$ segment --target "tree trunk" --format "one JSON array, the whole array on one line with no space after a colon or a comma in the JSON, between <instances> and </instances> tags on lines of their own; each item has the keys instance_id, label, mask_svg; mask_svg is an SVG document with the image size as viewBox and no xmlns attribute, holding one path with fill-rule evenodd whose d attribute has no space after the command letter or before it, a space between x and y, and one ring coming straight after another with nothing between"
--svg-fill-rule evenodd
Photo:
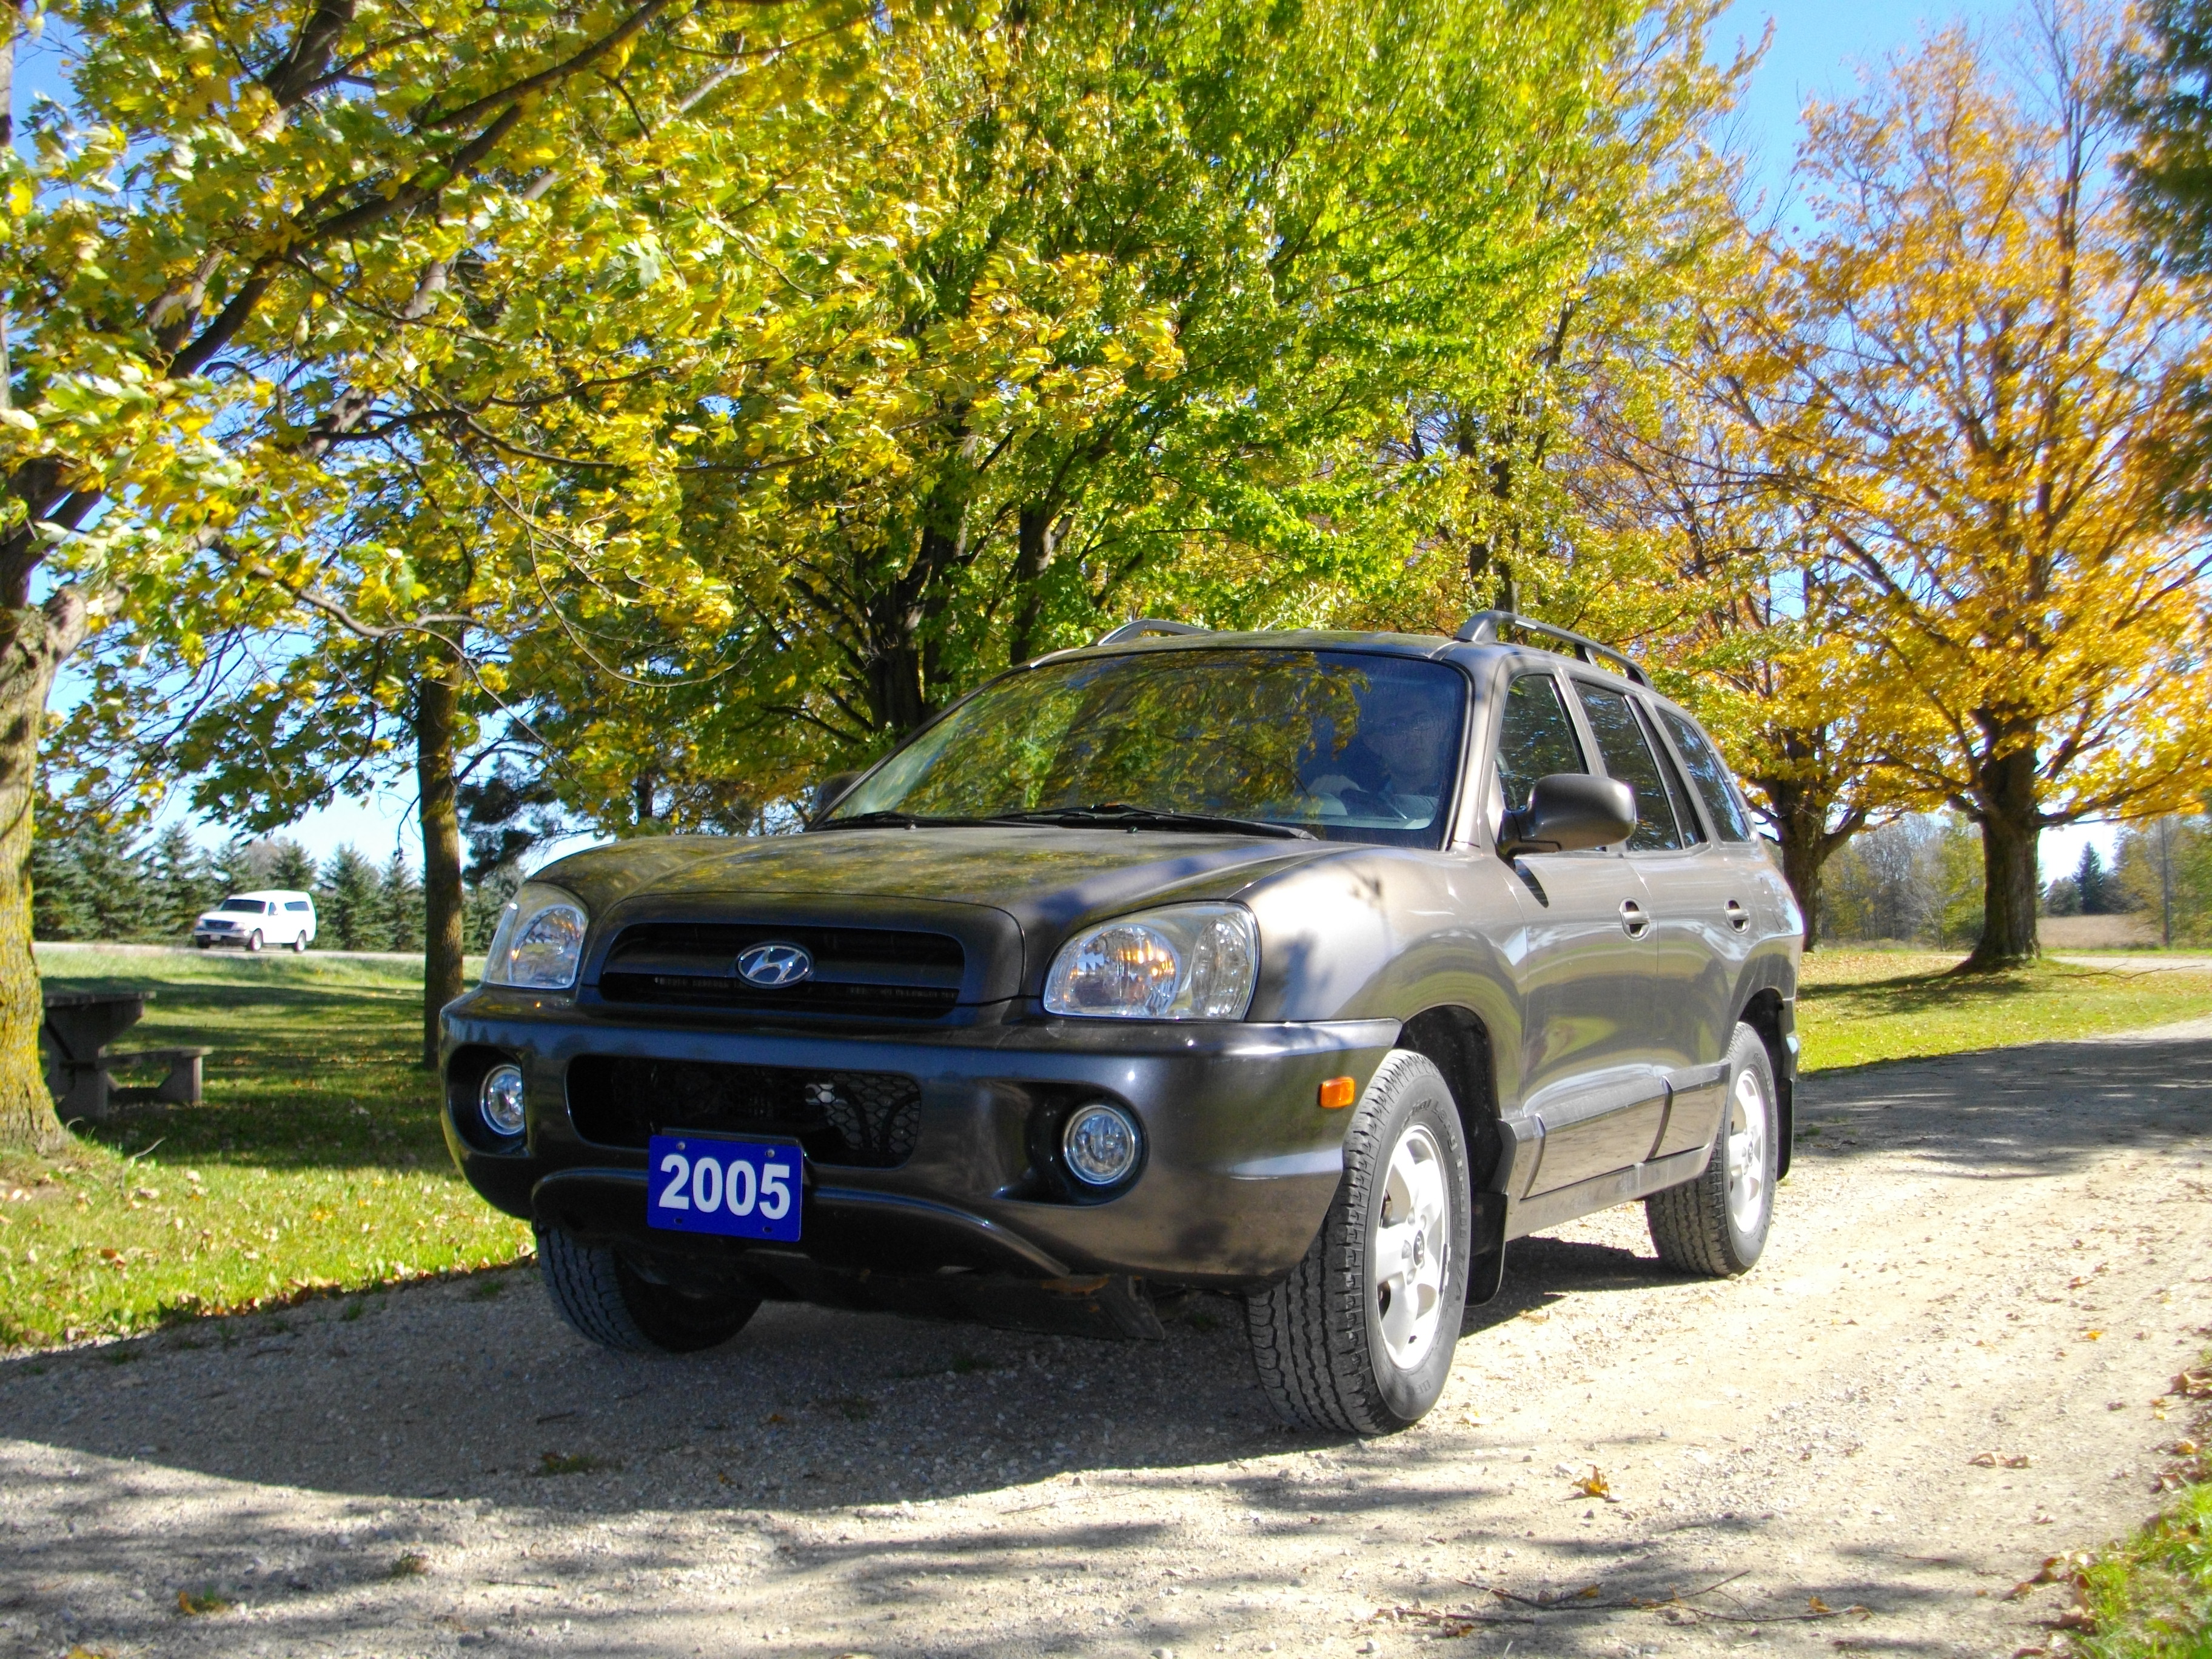
<instances>
[{"instance_id":1,"label":"tree trunk","mask_svg":"<svg viewBox=\"0 0 2212 1659\"><path fill-rule=\"evenodd\" d=\"M1984 920L1982 937L1960 971L1985 971L2033 959L2040 951L2037 934L2039 826L2035 788L2037 767L2034 750L2023 748L1984 763L1981 769L1983 787L1978 797L1984 858Z\"/></svg>"},{"instance_id":2,"label":"tree trunk","mask_svg":"<svg viewBox=\"0 0 2212 1659\"><path fill-rule=\"evenodd\" d=\"M1821 822L1809 821L1803 812L1792 812L1781 818L1778 828L1784 875L1802 916L1804 950L1816 949L1820 914L1824 866L1832 848Z\"/></svg>"},{"instance_id":3,"label":"tree trunk","mask_svg":"<svg viewBox=\"0 0 2212 1659\"><path fill-rule=\"evenodd\" d=\"M52 1151L67 1139L45 1081L39 1036L43 1021L41 985L32 946L31 852L34 831L38 750L49 692L58 668L82 641L87 629L86 606L80 589L65 587L41 605L0 609L0 1150Z\"/></svg>"},{"instance_id":4,"label":"tree trunk","mask_svg":"<svg viewBox=\"0 0 2212 1659\"><path fill-rule=\"evenodd\" d=\"M438 1063L440 1011L464 993L462 854L454 781L456 729L459 723L461 666L449 656L428 665L418 686L415 725L419 820L422 841L425 917L424 1066L434 1070Z\"/></svg>"},{"instance_id":5,"label":"tree trunk","mask_svg":"<svg viewBox=\"0 0 2212 1659\"><path fill-rule=\"evenodd\" d=\"M1054 556L1054 510L1043 505L1031 505L1020 509L1018 520L1018 546L1013 574L1016 593L1015 612L1010 632L1009 665L1018 665L1035 655L1042 618L1043 598L1040 581Z\"/></svg>"}]
</instances>

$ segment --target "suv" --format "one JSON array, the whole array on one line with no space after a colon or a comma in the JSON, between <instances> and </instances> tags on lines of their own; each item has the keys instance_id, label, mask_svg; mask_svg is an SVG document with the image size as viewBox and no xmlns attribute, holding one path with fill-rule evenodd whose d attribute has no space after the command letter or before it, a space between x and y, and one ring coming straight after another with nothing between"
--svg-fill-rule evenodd
<instances>
[{"instance_id":1,"label":"suv","mask_svg":"<svg viewBox=\"0 0 2212 1659\"><path fill-rule=\"evenodd\" d=\"M227 897L217 907L202 913L192 926L192 944L202 950L220 945L235 945L258 953L267 943L287 945L295 952L305 952L315 938L318 923L311 895L290 890L258 890Z\"/></svg>"},{"instance_id":2,"label":"suv","mask_svg":"<svg viewBox=\"0 0 2212 1659\"><path fill-rule=\"evenodd\" d=\"M1801 918L1711 743L1627 658L1579 636L1490 611L1446 639L1337 632L1218 633L1147 621L1012 670L951 707L841 793L829 785L805 834L757 838L659 837L574 854L526 884L499 923L483 985L443 1012L444 1129L461 1171L491 1204L533 1223L552 1300L585 1337L617 1350L701 1350L730 1339L764 1299L799 1299L1106 1335L1158 1335L1158 1294L1205 1288L1243 1296L1261 1382L1291 1423L1371 1435L1416 1421L1442 1393L1466 1304L1496 1292L1510 1240L1639 1198L1662 1259L1700 1274L1741 1273L1759 1258L1789 1148Z\"/></svg>"}]
</instances>

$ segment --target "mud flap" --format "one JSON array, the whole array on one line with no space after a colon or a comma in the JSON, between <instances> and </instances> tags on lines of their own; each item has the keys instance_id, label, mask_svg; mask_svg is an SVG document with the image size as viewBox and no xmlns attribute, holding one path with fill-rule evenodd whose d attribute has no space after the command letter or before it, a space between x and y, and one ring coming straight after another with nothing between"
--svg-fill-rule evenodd
<instances>
[{"instance_id":1,"label":"mud flap","mask_svg":"<svg viewBox=\"0 0 2212 1659\"><path fill-rule=\"evenodd\" d=\"M1467 1297L1468 1305L1480 1305L1492 1300L1501 1289L1504 1267L1509 1200L1505 1194L1489 1190L1471 1194L1470 1237L1471 1254Z\"/></svg>"}]
</instances>

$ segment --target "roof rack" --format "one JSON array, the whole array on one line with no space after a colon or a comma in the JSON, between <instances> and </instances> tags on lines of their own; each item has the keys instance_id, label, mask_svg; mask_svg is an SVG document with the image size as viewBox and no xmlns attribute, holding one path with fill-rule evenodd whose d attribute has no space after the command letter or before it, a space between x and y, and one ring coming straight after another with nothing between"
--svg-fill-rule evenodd
<instances>
[{"instance_id":1,"label":"roof rack","mask_svg":"<svg viewBox=\"0 0 2212 1659\"><path fill-rule=\"evenodd\" d=\"M1502 631L1508 629L1557 641L1570 647L1577 659L1585 662L1604 661L1618 666L1636 684L1649 688L1652 684L1644 670L1623 653L1582 635L1506 611L1489 610L1474 614L1454 635L1461 642L1489 643L1499 641Z\"/></svg>"},{"instance_id":2,"label":"roof rack","mask_svg":"<svg viewBox=\"0 0 2212 1659\"><path fill-rule=\"evenodd\" d=\"M1202 626L1170 620L1150 618L1139 618L1127 622L1101 636L1093 643L1097 646L1117 644L1149 635L1170 635L1204 634L1213 631Z\"/></svg>"}]
</instances>

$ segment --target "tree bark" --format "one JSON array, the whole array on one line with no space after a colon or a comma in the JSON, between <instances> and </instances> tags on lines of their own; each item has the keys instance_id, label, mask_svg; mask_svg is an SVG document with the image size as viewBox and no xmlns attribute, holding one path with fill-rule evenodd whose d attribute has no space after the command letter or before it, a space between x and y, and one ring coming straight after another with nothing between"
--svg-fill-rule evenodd
<instances>
[{"instance_id":1,"label":"tree bark","mask_svg":"<svg viewBox=\"0 0 2212 1659\"><path fill-rule=\"evenodd\" d=\"M1825 865L1832 849L1825 833L1825 824L1801 811L1782 814L1778 825L1784 875L1803 918L1803 947L1808 952L1817 948Z\"/></svg>"},{"instance_id":2,"label":"tree bark","mask_svg":"<svg viewBox=\"0 0 2212 1659\"><path fill-rule=\"evenodd\" d=\"M43 1019L41 985L32 946L31 859L37 788L38 746L54 674L88 631L87 611L82 591L70 586L40 605L0 609L0 1150L49 1151L67 1140L44 1078L39 1036Z\"/></svg>"},{"instance_id":3,"label":"tree bark","mask_svg":"<svg viewBox=\"0 0 2212 1659\"><path fill-rule=\"evenodd\" d=\"M1021 507L1018 519L1018 545L1013 575L1016 590L1015 611L1010 632L1009 665L1018 665L1034 656L1042 619L1043 597L1040 581L1054 557L1054 509L1042 504Z\"/></svg>"},{"instance_id":4,"label":"tree bark","mask_svg":"<svg viewBox=\"0 0 2212 1659\"><path fill-rule=\"evenodd\" d=\"M1984 919L1982 937L1960 971L1987 971L2033 959L2039 952L2037 923L2039 873L2038 854L2040 825L2036 793L2037 762L2034 749L2022 747L1984 763L1976 804L1983 836L1984 866Z\"/></svg>"},{"instance_id":5,"label":"tree bark","mask_svg":"<svg viewBox=\"0 0 2212 1659\"><path fill-rule=\"evenodd\" d=\"M422 840L425 916L423 1064L428 1070L438 1066L440 1012L464 993L462 852L455 787L455 745L459 714L461 665L448 655L434 659L426 669L417 690L415 724L419 821Z\"/></svg>"}]
</instances>

